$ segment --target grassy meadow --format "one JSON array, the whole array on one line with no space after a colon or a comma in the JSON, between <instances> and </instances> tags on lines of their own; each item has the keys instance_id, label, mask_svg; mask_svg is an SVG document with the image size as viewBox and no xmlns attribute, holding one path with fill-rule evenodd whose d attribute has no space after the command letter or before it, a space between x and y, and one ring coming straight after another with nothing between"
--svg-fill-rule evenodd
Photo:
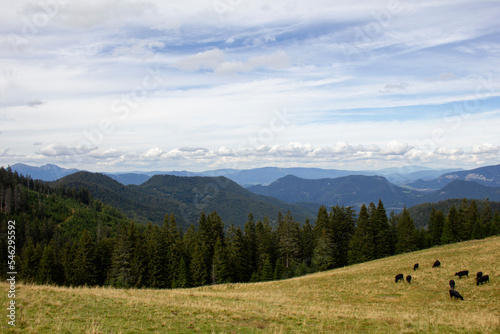
<instances>
[{"instance_id":1,"label":"grassy meadow","mask_svg":"<svg viewBox=\"0 0 500 334\"><path fill-rule=\"evenodd\" d=\"M276 282L218 285L189 289L167 290L122 290L110 288L70 288L17 284L16 299L17 312L16 327L7 326L8 286L4 280L1 284L0 304L3 310L0 333L383 333L500 333L500 236L487 239L454 244L396 256L334 270ZM449 299L449 279L456 280L456 290L462 294L464 301ZM490 282L480 286L475 285L475 275L478 270L490 275ZM412 274L412 284L393 282L397 273ZM459 279L453 274L461 270L470 270L470 276ZM442 262L441 268L431 268L436 258ZM413 264L419 262L420 268L414 272Z\"/></svg>"}]
</instances>

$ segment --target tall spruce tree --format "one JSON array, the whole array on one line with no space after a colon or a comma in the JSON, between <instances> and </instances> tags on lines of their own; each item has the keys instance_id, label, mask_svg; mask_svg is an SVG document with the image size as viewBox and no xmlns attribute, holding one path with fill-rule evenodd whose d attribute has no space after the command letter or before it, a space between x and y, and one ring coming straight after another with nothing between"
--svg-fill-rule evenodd
<instances>
[{"instance_id":1,"label":"tall spruce tree","mask_svg":"<svg viewBox=\"0 0 500 334\"><path fill-rule=\"evenodd\" d=\"M430 237L430 245L432 246L441 244L441 237L443 233L443 230L445 218L443 213L441 210L437 211L433 206L430 216L428 224L428 230Z\"/></svg>"},{"instance_id":2,"label":"tall spruce tree","mask_svg":"<svg viewBox=\"0 0 500 334\"><path fill-rule=\"evenodd\" d=\"M381 258L386 257L392 255L392 249L393 247L391 234L386 211L381 200L379 200L377 208L374 212L372 220L372 224L374 228L375 240L375 258Z\"/></svg>"},{"instance_id":3,"label":"tall spruce tree","mask_svg":"<svg viewBox=\"0 0 500 334\"><path fill-rule=\"evenodd\" d=\"M458 241L458 235L456 231L457 225L459 224L458 219L459 221L458 213L455 207L452 206L449 211L443 227L443 232L441 238L441 245L453 243Z\"/></svg>"},{"instance_id":4,"label":"tall spruce tree","mask_svg":"<svg viewBox=\"0 0 500 334\"><path fill-rule=\"evenodd\" d=\"M418 241L417 239L418 235L413 222L405 206L402 213L398 223L397 232L398 239L396 245L396 254L412 252L418 249Z\"/></svg>"},{"instance_id":5,"label":"tall spruce tree","mask_svg":"<svg viewBox=\"0 0 500 334\"><path fill-rule=\"evenodd\" d=\"M375 246L374 233L366 205L362 204L358 217L356 226L354 230L354 233L349 245L348 260L349 264L353 264L360 263L372 260L375 258Z\"/></svg>"}]
</instances>

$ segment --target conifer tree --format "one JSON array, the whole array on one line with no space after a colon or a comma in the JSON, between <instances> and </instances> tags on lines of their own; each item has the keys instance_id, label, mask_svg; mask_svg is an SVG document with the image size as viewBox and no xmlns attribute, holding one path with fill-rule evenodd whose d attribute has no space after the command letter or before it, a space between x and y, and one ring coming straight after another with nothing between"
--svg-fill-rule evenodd
<instances>
[{"instance_id":1,"label":"conifer tree","mask_svg":"<svg viewBox=\"0 0 500 334\"><path fill-rule=\"evenodd\" d=\"M333 245L332 239L327 230L325 228L323 231L323 235L318 238L316 248L315 246L312 262L313 266L316 271L323 271L335 268L336 262L335 255L335 251Z\"/></svg>"},{"instance_id":2,"label":"conifer tree","mask_svg":"<svg viewBox=\"0 0 500 334\"><path fill-rule=\"evenodd\" d=\"M446 219L444 223L442 236L441 237L441 245L457 242L458 240L458 236L456 232L456 227L458 224L458 218L459 220L457 209L453 206L452 206L449 211Z\"/></svg>"},{"instance_id":3,"label":"conifer tree","mask_svg":"<svg viewBox=\"0 0 500 334\"><path fill-rule=\"evenodd\" d=\"M43 253L40 262L38 270L37 283L42 284L47 284L60 283L60 270L59 268L60 266L58 262L53 241L52 241L47 244L44 247Z\"/></svg>"},{"instance_id":4,"label":"conifer tree","mask_svg":"<svg viewBox=\"0 0 500 334\"><path fill-rule=\"evenodd\" d=\"M270 258L267 254L264 259L263 264L261 276L261 281L271 281L273 278L273 270Z\"/></svg>"},{"instance_id":5,"label":"conifer tree","mask_svg":"<svg viewBox=\"0 0 500 334\"><path fill-rule=\"evenodd\" d=\"M21 273L24 280L30 282L35 282L37 275L37 271L39 264L39 259L32 239L28 238L23 250L22 254L21 263Z\"/></svg>"},{"instance_id":6,"label":"conifer tree","mask_svg":"<svg viewBox=\"0 0 500 334\"><path fill-rule=\"evenodd\" d=\"M214 257L212 261L211 280L213 284L220 284L227 283L231 281L229 269L227 250L222 240L219 237L216 242L214 253Z\"/></svg>"},{"instance_id":7,"label":"conifer tree","mask_svg":"<svg viewBox=\"0 0 500 334\"><path fill-rule=\"evenodd\" d=\"M445 218L443 213L441 210L437 211L433 206L430 216L428 225L428 229L430 241L430 245L432 246L441 244L441 237L443 233L443 229Z\"/></svg>"},{"instance_id":8,"label":"conifer tree","mask_svg":"<svg viewBox=\"0 0 500 334\"><path fill-rule=\"evenodd\" d=\"M410 216L405 206L402 213L398 223L397 232L398 239L396 245L396 252L397 254L409 252L412 252L418 249L417 237L418 237L413 221Z\"/></svg>"},{"instance_id":9,"label":"conifer tree","mask_svg":"<svg viewBox=\"0 0 500 334\"><path fill-rule=\"evenodd\" d=\"M381 258L386 257L392 255L392 239L386 211L381 200L379 200L377 208L374 212L372 220L372 225L374 229L375 251L375 258Z\"/></svg>"},{"instance_id":10,"label":"conifer tree","mask_svg":"<svg viewBox=\"0 0 500 334\"><path fill-rule=\"evenodd\" d=\"M245 270L247 278L249 279L253 273L258 271L257 245L257 241L256 226L253 217L252 213L249 213L247 221L244 227L244 242L245 256L247 261Z\"/></svg>"},{"instance_id":11,"label":"conifer tree","mask_svg":"<svg viewBox=\"0 0 500 334\"><path fill-rule=\"evenodd\" d=\"M351 238L354 232L355 222L354 212L351 207L346 207L337 205L331 208L330 221L333 238L332 237L334 252L333 256L335 259L335 267L345 266L348 262L348 250Z\"/></svg>"},{"instance_id":12,"label":"conifer tree","mask_svg":"<svg viewBox=\"0 0 500 334\"><path fill-rule=\"evenodd\" d=\"M236 282L246 282L246 273L245 269L246 265L246 258L244 252L244 239L243 234L240 228L236 228L233 223L231 224L228 231L226 239L227 241L227 250L231 281Z\"/></svg>"},{"instance_id":13,"label":"conifer tree","mask_svg":"<svg viewBox=\"0 0 500 334\"><path fill-rule=\"evenodd\" d=\"M193 286L201 286L206 284L209 282L209 278L207 264L205 258L205 254L207 254L207 246L203 243L195 243L190 264L190 272L191 282Z\"/></svg>"},{"instance_id":14,"label":"conifer tree","mask_svg":"<svg viewBox=\"0 0 500 334\"><path fill-rule=\"evenodd\" d=\"M95 247L91 236L89 232L85 229L82 234L78 245L77 250L76 257L74 263L75 268L74 275L74 284L78 286L81 285L87 285L91 286L95 284Z\"/></svg>"},{"instance_id":15,"label":"conifer tree","mask_svg":"<svg viewBox=\"0 0 500 334\"><path fill-rule=\"evenodd\" d=\"M375 258L375 248L374 233L366 205L363 204L360 210L353 236L350 242L348 254L348 263L353 264L360 263L372 260Z\"/></svg>"},{"instance_id":16,"label":"conifer tree","mask_svg":"<svg viewBox=\"0 0 500 334\"><path fill-rule=\"evenodd\" d=\"M290 211L288 211L287 214L281 222L280 221L277 229L278 241L278 245L280 253L283 258L285 268L289 268L292 263L297 260L300 254L300 229L298 224L296 223L291 215Z\"/></svg>"}]
</instances>

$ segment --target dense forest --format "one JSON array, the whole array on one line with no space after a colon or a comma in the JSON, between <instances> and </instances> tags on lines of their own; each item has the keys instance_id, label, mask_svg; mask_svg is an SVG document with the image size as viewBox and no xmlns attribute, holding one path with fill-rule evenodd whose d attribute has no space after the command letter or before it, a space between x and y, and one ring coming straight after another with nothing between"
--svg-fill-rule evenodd
<instances>
[{"instance_id":1,"label":"dense forest","mask_svg":"<svg viewBox=\"0 0 500 334\"><path fill-rule=\"evenodd\" d=\"M216 212L202 213L197 222L186 229L181 228L172 214L166 213L162 225L139 224L127 218L113 207L94 199L88 190L72 188L61 185L55 186L17 174L8 168L0 168L0 241L1 275L6 276L8 254L7 249L8 221L15 221L16 268L20 279L30 282L71 286L107 285L126 288L169 288L188 287L231 282L250 282L274 280L298 276L443 244L482 238L500 233L500 213L491 209L488 201L482 201L479 210L476 201L463 201L447 210L446 214L441 210L432 209L426 229L417 229L407 208L397 215L393 211L388 215L381 201L362 206L359 212L344 206L320 207L315 222L297 222L290 213L277 212L276 223L267 218L255 221L251 212L243 228L225 224Z\"/></svg>"}]
</instances>

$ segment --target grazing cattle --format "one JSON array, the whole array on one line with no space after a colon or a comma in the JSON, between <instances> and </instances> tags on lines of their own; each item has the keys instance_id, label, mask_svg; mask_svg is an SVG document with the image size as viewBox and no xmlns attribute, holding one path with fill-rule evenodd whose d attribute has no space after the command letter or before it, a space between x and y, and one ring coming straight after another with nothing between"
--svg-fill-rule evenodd
<instances>
[{"instance_id":1,"label":"grazing cattle","mask_svg":"<svg viewBox=\"0 0 500 334\"><path fill-rule=\"evenodd\" d=\"M475 285L479 286L477 285L482 284L486 282L489 282L489 275L483 275L483 276L478 279L477 280L477 284Z\"/></svg>"},{"instance_id":2,"label":"grazing cattle","mask_svg":"<svg viewBox=\"0 0 500 334\"><path fill-rule=\"evenodd\" d=\"M467 276L468 278L469 271L465 270L464 271L460 271L456 273L455 272L455 276L459 276L459 280L462 276Z\"/></svg>"},{"instance_id":3,"label":"grazing cattle","mask_svg":"<svg viewBox=\"0 0 500 334\"><path fill-rule=\"evenodd\" d=\"M407 276L406 277L406 281L409 283L411 283L412 277L413 276L409 275Z\"/></svg>"},{"instance_id":4,"label":"grazing cattle","mask_svg":"<svg viewBox=\"0 0 500 334\"><path fill-rule=\"evenodd\" d=\"M454 298L464 300L462 296L461 296L459 292L453 289L451 289L449 290L450 298Z\"/></svg>"},{"instance_id":5,"label":"grazing cattle","mask_svg":"<svg viewBox=\"0 0 500 334\"><path fill-rule=\"evenodd\" d=\"M454 280L450 280L449 283L451 289L455 289L455 281Z\"/></svg>"},{"instance_id":6,"label":"grazing cattle","mask_svg":"<svg viewBox=\"0 0 500 334\"><path fill-rule=\"evenodd\" d=\"M397 274L395 277L395 281L396 283L400 280L404 280L404 275L402 274Z\"/></svg>"},{"instance_id":7,"label":"grazing cattle","mask_svg":"<svg viewBox=\"0 0 500 334\"><path fill-rule=\"evenodd\" d=\"M483 276L483 273L482 272L478 272L476 275L476 280L477 280Z\"/></svg>"},{"instance_id":8,"label":"grazing cattle","mask_svg":"<svg viewBox=\"0 0 500 334\"><path fill-rule=\"evenodd\" d=\"M419 264L417 263L415 263L413 269L414 271L419 268Z\"/></svg>"},{"instance_id":9,"label":"grazing cattle","mask_svg":"<svg viewBox=\"0 0 500 334\"><path fill-rule=\"evenodd\" d=\"M440 267L441 265L440 261L438 260L436 260L433 265L432 268Z\"/></svg>"}]
</instances>

